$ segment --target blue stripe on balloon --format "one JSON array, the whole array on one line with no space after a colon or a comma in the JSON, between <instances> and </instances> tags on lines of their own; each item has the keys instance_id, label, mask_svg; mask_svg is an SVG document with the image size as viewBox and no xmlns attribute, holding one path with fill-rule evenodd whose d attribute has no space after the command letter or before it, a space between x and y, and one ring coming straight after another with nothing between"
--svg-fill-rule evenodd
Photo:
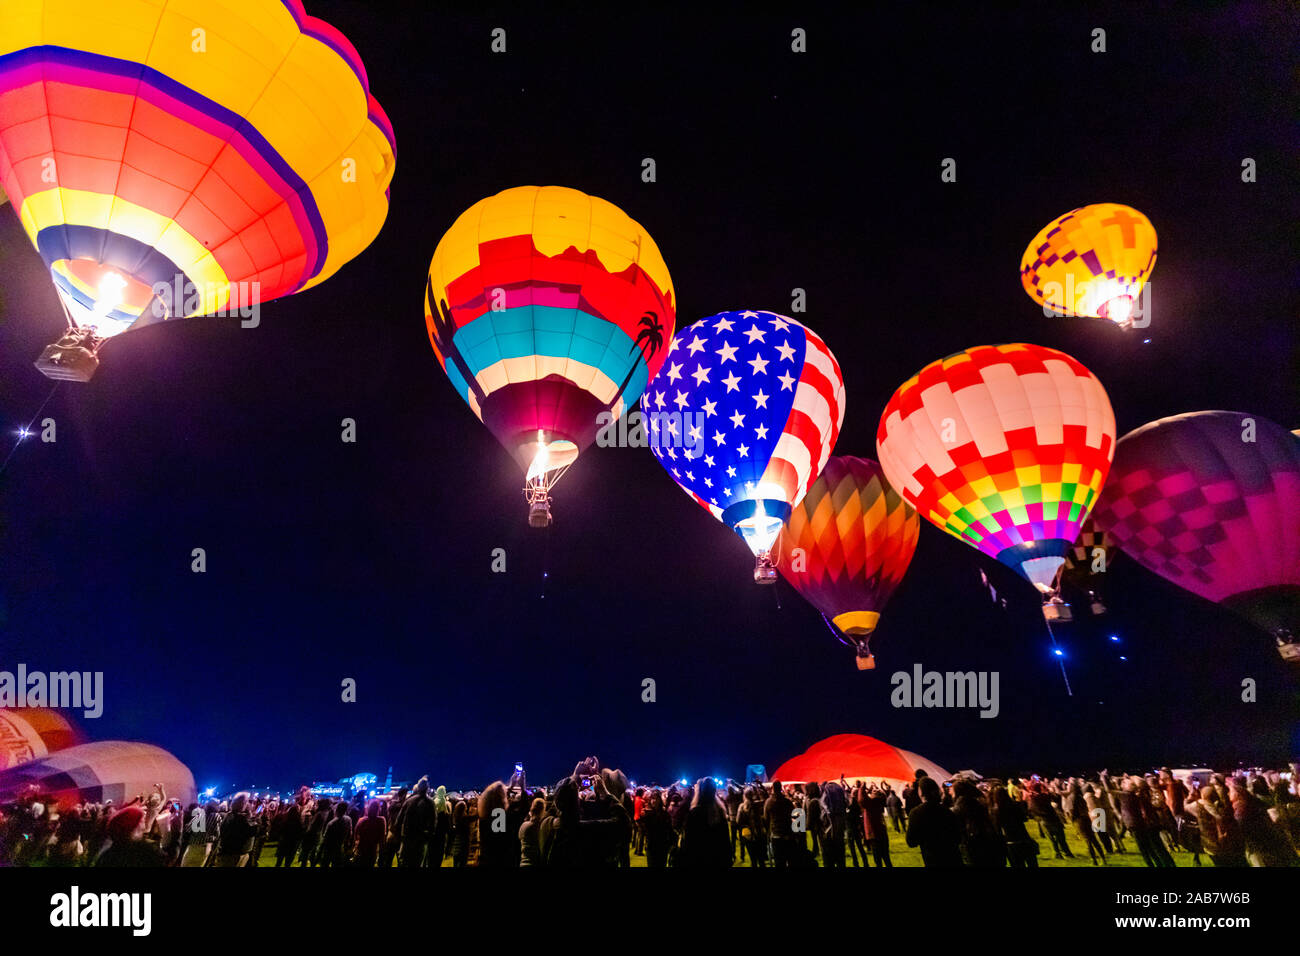
<instances>
[{"instance_id":1,"label":"blue stripe on balloon","mask_svg":"<svg viewBox=\"0 0 1300 956\"><path fill-rule=\"evenodd\" d=\"M328 259L329 237L309 185L247 119L160 72L143 64L86 51L48 45L27 48L0 56L0 74L32 64L56 63L127 78L150 86L232 130L233 136L242 137L264 162L269 165L284 185L296 195L316 243L316 249L306 248L308 264L295 292L322 271ZM223 138L223 133L204 128L205 133ZM275 190L275 184L268 181L268 186ZM276 193L284 197L282 190L276 189Z\"/></svg>"},{"instance_id":2,"label":"blue stripe on balloon","mask_svg":"<svg viewBox=\"0 0 1300 956\"><path fill-rule=\"evenodd\" d=\"M58 273L50 273L54 284L59 288L70 298L76 301L88 310L92 310L95 304L94 300L71 282L64 276ZM119 309L114 309L107 313L106 317L115 321L128 322L133 322L138 319L138 315L134 313L129 313Z\"/></svg>"},{"instance_id":3,"label":"blue stripe on balloon","mask_svg":"<svg viewBox=\"0 0 1300 956\"><path fill-rule=\"evenodd\" d=\"M194 287L192 281L172 260L155 248L130 237L97 227L69 224L58 224L41 229L37 234L36 247L47 265L63 260L82 259L109 266L150 286L162 284L174 289L178 275L182 277L182 293L188 295Z\"/></svg>"},{"instance_id":4,"label":"blue stripe on balloon","mask_svg":"<svg viewBox=\"0 0 1300 956\"><path fill-rule=\"evenodd\" d=\"M584 365L597 368L617 386L621 384L634 362L636 367L624 394L625 404L631 406L645 388L648 377L646 365L632 339L616 324L575 309L532 305L488 312L463 326L453 335L453 341L474 376L502 360L536 355L559 358L570 358ZM463 378L456 384L462 395L468 394ZM450 376L454 367L449 364L447 370Z\"/></svg>"}]
</instances>

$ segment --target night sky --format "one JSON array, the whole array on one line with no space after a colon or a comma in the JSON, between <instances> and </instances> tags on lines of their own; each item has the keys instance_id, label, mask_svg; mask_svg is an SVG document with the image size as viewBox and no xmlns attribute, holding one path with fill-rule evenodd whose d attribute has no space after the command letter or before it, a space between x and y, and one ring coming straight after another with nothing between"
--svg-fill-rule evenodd
<instances>
[{"instance_id":1,"label":"night sky","mask_svg":"<svg viewBox=\"0 0 1300 956\"><path fill-rule=\"evenodd\" d=\"M1048 771L1291 760L1300 746L1300 677L1285 670L1268 637L1120 557L1108 577L1110 614L1060 630L1076 695L1067 698L1033 590L1012 573L923 521L919 550L873 641L879 668L865 674L789 586L755 587L748 548L679 490L646 449L591 448L557 487L551 531L528 529L519 469L454 392L429 345L420 310L425 271L439 237L472 202L515 184L568 185L611 200L646 227L661 248L679 295L678 327L727 308L790 312L792 288L807 290L805 322L827 341L842 365L849 403L836 453L873 457L878 415L895 388L927 362L973 345L1026 340L1070 352L1108 388L1120 435L1161 416L1209 408L1243 410L1299 427L1297 322L1296 13L1280 4L1147 13L1124 4L1053 16L911 7L905 21L884 13L665 17L650 6L591 13L461 15L309 0L306 7L352 39L397 133L397 166L388 221L374 245L319 288L263 306L259 329L240 329L238 318L193 319L142 329L109 343L91 384L62 383L42 413L57 420L58 443L21 446L0 481L0 668L104 671L105 716L79 723L92 739L142 739L170 749L193 769L198 785L288 787L361 771L478 787L524 761L533 781L553 781L589 753L643 781L771 768L833 732L868 733L956 769ZM1151 328L1127 333L1097 320L1045 317L1019 287L1019 254L1041 226L1073 207L1107 200L1142 209L1160 234ZM52 284L11 210L0 210L0 412L5 451L51 389L31 363L64 323ZM892 709L888 675L919 662L928 669L1000 671L1001 712ZM978 577L983 567L1009 607L994 606ZM508 53L491 54L489 31L506 28ZM808 30L808 53L790 52L791 28ZM1258 703L1240 702L1242 678L1258 680ZM192 548L206 548L208 573L190 573ZM358 680L358 702L339 701L343 678ZM1090 52L1092 28L1107 29L1107 53ZM343 417L357 420L357 444L339 440ZM939 181L944 157L957 159L957 183ZM1257 160L1258 182L1241 182L1242 158ZM491 573L491 551L506 548L507 573ZM641 182L642 158L656 159L658 182ZM657 702L641 702L644 677L657 681Z\"/></svg>"}]
</instances>

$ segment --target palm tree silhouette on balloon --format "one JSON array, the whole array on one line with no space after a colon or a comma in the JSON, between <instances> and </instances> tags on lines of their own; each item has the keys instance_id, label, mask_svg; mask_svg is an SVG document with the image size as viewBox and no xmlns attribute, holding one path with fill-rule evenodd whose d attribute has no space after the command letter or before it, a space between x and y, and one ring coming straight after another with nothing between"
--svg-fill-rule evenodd
<instances>
[{"instance_id":1,"label":"palm tree silhouette on balloon","mask_svg":"<svg viewBox=\"0 0 1300 956\"><path fill-rule=\"evenodd\" d=\"M431 278L427 278L425 298L427 307L432 318L434 343L444 358L452 362L476 400L481 410L486 399L486 394L471 371L453 340L456 329L446 301L435 294Z\"/></svg>"},{"instance_id":2,"label":"palm tree silhouette on balloon","mask_svg":"<svg viewBox=\"0 0 1300 956\"><path fill-rule=\"evenodd\" d=\"M650 361L663 345L663 326L656 311L647 310L638 322L639 333L629 350L629 354L639 349L641 353L641 357L648 369ZM607 408L612 409L622 396L640 362L634 361Z\"/></svg>"}]
</instances>

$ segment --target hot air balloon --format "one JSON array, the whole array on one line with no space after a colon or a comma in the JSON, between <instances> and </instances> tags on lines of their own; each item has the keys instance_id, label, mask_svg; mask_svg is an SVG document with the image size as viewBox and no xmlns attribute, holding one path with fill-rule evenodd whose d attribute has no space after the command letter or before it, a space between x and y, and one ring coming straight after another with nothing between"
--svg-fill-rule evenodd
<instances>
[{"instance_id":1,"label":"hot air balloon","mask_svg":"<svg viewBox=\"0 0 1300 956\"><path fill-rule=\"evenodd\" d=\"M1283 427L1259 416L1235 411L1214 410L1181 414L1149 423L1124 436L1118 444L1110 478L1096 508L1096 523L1112 536L1122 550L1145 567L1186 590L1227 607L1274 636L1284 659L1300 659L1300 458L1300 441Z\"/></svg>"},{"instance_id":2,"label":"hot air balloon","mask_svg":"<svg viewBox=\"0 0 1300 956\"><path fill-rule=\"evenodd\" d=\"M1106 573L1115 549L1114 539L1096 526L1095 514L1091 514L1081 527L1079 535L1071 549L1066 553L1060 579L1088 593L1092 613L1098 615L1105 613L1106 608L1102 599L1102 575Z\"/></svg>"},{"instance_id":3,"label":"hot air balloon","mask_svg":"<svg viewBox=\"0 0 1300 956\"><path fill-rule=\"evenodd\" d=\"M922 770L937 783L951 779L951 774L927 758L864 735L852 734L837 734L816 743L801 754L785 761L770 778L785 783L838 781L842 776L849 783L879 784L883 780L898 792L905 785L915 785L917 771Z\"/></svg>"},{"instance_id":4,"label":"hot air balloon","mask_svg":"<svg viewBox=\"0 0 1300 956\"><path fill-rule=\"evenodd\" d=\"M1049 622L1065 608L1056 598L1056 577L1104 483L1114 451L1116 426L1109 400L1099 380L1077 360L1058 350L1030 344L975 347L929 364L897 390L885 408L878 428L877 447L885 477L919 513L938 527L1014 569L1044 595L1044 612Z\"/></svg>"},{"instance_id":5,"label":"hot air balloon","mask_svg":"<svg viewBox=\"0 0 1300 956\"><path fill-rule=\"evenodd\" d=\"M11 803L30 793L65 807L78 803L111 801L119 807L139 795L149 796L157 782L162 784L168 797L179 801L183 806L195 801L196 791L193 777L188 768L167 751L149 744L120 741L101 741L69 747L0 772L0 803Z\"/></svg>"},{"instance_id":6,"label":"hot air balloon","mask_svg":"<svg viewBox=\"0 0 1300 956\"><path fill-rule=\"evenodd\" d=\"M1158 239L1150 222L1141 212L1122 204L1102 203L1080 207L1054 220L1034 237L1022 256L1020 272L1025 291L1039 303L1058 313L1108 319L1125 328L1133 324L1135 305L1155 265Z\"/></svg>"},{"instance_id":7,"label":"hot air balloon","mask_svg":"<svg viewBox=\"0 0 1300 956\"><path fill-rule=\"evenodd\" d=\"M825 343L813 332L795 320L766 311L732 311L699 320L673 337L665 363L642 398L652 451L674 480L698 503L742 537L756 557L755 581L770 584L778 575L769 552L783 524L817 478L836 441L844 415L844 387L839 365Z\"/></svg>"},{"instance_id":8,"label":"hot air balloon","mask_svg":"<svg viewBox=\"0 0 1300 956\"><path fill-rule=\"evenodd\" d=\"M394 161L392 125L369 91L365 69L352 45L332 26L306 15L299 0L170 0L166 3L113 0L8 0L0 40L0 179L33 244L45 260L67 315L68 332L36 362L50 378L85 381L96 371L100 344L123 331L171 318L217 313L249 316L254 305L319 284L368 246L385 220Z\"/></svg>"},{"instance_id":9,"label":"hot air balloon","mask_svg":"<svg viewBox=\"0 0 1300 956\"><path fill-rule=\"evenodd\" d=\"M793 509L773 547L773 560L784 578L854 645L859 669L872 669L875 663L868 642L877 625L882 610L902 578L914 554L919 534L919 519L914 509L888 484L877 462L857 457L831 456L807 494Z\"/></svg>"},{"instance_id":10,"label":"hot air balloon","mask_svg":"<svg viewBox=\"0 0 1300 956\"><path fill-rule=\"evenodd\" d=\"M526 186L509 189L480 201L460 216L439 242L429 268L424 304L426 325L436 355L459 394L525 471L530 526L550 525L550 490L582 451L595 439L600 426L632 407L663 360L674 329L675 305L671 279L659 250L646 230L610 202L567 188Z\"/></svg>"},{"instance_id":11,"label":"hot air balloon","mask_svg":"<svg viewBox=\"0 0 1300 956\"><path fill-rule=\"evenodd\" d=\"M0 771L46 756L51 753L78 744L80 736L66 719L55 710L41 707L25 707L20 709L0 709Z\"/></svg>"}]
</instances>

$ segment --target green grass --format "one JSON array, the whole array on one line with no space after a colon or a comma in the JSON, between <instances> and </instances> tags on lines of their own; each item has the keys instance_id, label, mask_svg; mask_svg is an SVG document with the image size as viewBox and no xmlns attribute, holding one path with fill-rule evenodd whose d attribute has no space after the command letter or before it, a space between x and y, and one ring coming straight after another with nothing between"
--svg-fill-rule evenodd
<instances>
[{"instance_id":1,"label":"green grass","mask_svg":"<svg viewBox=\"0 0 1300 956\"><path fill-rule=\"evenodd\" d=\"M1075 858L1055 859L1047 837L1038 838L1036 825L1031 821L1028 825L1029 833L1039 842L1040 852L1038 860L1040 868L1077 867L1104 869L1102 865L1093 866L1084 843L1070 827L1066 831L1067 842ZM918 867L923 866L919 849L908 847L902 834L890 830L891 863L899 867ZM1106 867L1145 867L1141 855L1137 852L1134 840L1130 838L1126 842L1127 853L1107 856ZM1179 850L1172 853L1176 866L1193 867L1192 853ZM260 866L273 867L275 863L275 847L271 845L264 848L259 861ZM646 867L645 857L632 854L632 867ZM852 868L852 858L846 850L846 866ZM1202 854L1202 865L1212 866L1208 858ZM443 865L450 867L450 859ZM750 866L747 859L743 866Z\"/></svg>"}]
</instances>

